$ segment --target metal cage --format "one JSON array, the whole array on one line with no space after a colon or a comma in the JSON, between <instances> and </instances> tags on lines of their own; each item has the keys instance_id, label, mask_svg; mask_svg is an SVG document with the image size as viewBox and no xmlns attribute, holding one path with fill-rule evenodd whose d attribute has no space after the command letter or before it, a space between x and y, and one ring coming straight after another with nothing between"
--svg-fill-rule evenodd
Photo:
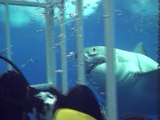
<instances>
[{"instance_id":1,"label":"metal cage","mask_svg":"<svg viewBox=\"0 0 160 120\"><path fill-rule=\"evenodd\" d=\"M54 1L52 0L47 0L43 3L36 2L32 2L21 0L22 1L10 0L0 0L0 4L3 4L5 7L5 18L6 40L6 48L10 48L7 51L7 58L12 59L10 46L10 42L9 15L9 5L24 6L41 7L45 9L46 16L45 31L45 36L46 62L46 66L47 82L42 84L37 84L31 86L35 87L41 87L41 88L49 86L55 86L55 71L54 73L56 64L55 60L55 56L52 56L55 54L53 50L51 52L50 47L54 46L54 36L52 27L53 25L53 21ZM116 102L117 98L116 91L116 83L114 73L114 58L113 53L114 39L113 12L113 5L112 0L104 0L104 32L106 33L104 37L105 39L105 45L107 49L106 59L108 63L108 67L107 71L106 71L108 75L106 79L110 79L108 81L106 80L106 92L107 100L106 98L107 112L106 110L107 119L112 120L117 120L117 106ZM77 78L79 83L84 84L84 79L85 79L84 75L83 44L83 28L82 24L83 24L82 18L83 14L82 9L83 0L77 0L76 5L76 10L78 14L78 18L76 22L77 34L76 32L77 52L78 60L77 64L78 74L78 78ZM65 37L62 37L61 40L63 43L61 47L61 64L63 72L62 75L62 84L63 92L67 91L68 87L67 78L67 71L66 58L64 55L66 51L66 42ZM64 16L64 4L62 3L60 7L61 7L61 12L63 17L60 20L61 25L60 28L60 33L64 35L65 35L65 30L64 23L65 25ZM11 69L9 65L7 69ZM54 67L49 67L52 66Z\"/></svg>"}]
</instances>

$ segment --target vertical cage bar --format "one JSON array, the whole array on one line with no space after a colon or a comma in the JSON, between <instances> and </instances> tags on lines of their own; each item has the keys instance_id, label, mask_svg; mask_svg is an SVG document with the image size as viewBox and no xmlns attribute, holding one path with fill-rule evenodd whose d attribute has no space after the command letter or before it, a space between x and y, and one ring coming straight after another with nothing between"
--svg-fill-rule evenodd
<instances>
[{"instance_id":1,"label":"vertical cage bar","mask_svg":"<svg viewBox=\"0 0 160 120\"><path fill-rule=\"evenodd\" d=\"M116 68L114 61L114 31L113 14L113 0L104 0L104 32L105 46L107 47L106 56L107 65L106 68L107 68L106 71L107 73L105 85L106 87L106 103L107 109L106 111L107 119L112 120L117 120L117 89L115 77L115 66Z\"/></svg>"},{"instance_id":2,"label":"vertical cage bar","mask_svg":"<svg viewBox=\"0 0 160 120\"><path fill-rule=\"evenodd\" d=\"M46 26L46 42L45 40L46 44L46 64L47 78L48 84L54 83L52 84L56 85L55 81L56 79L56 75L55 70L56 72L55 59L55 50L54 45L55 47L54 43L53 24L53 6L51 5L52 6L48 6L45 8Z\"/></svg>"},{"instance_id":3,"label":"vertical cage bar","mask_svg":"<svg viewBox=\"0 0 160 120\"><path fill-rule=\"evenodd\" d=\"M76 22L76 39L77 55L77 59L78 75L78 83L83 84L85 83L84 70L84 64L83 49L83 26L82 21L83 13L82 15L83 11L82 8L83 0L76 0L76 11L77 15Z\"/></svg>"},{"instance_id":4,"label":"vertical cage bar","mask_svg":"<svg viewBox=\"0 0 160 120\"><path fill-rule=\"evenodd\" d=\"M158 9L158 20L157 21L158 31L157 35L158 33L157 40L157 51L158 59L157 57L158 67L157 65L158 70L157 81L157 120L159 120L160 118L160 0L158 0L158 7L157 5Z\"/></svg>"},{"instance_id":5,"label":"vertical cage bar","mask_svg":"<svg viewBox=\"0 0 160 120\"><path fill-rule=\"evenodd\" d=\"M67 73L67 64L66 60L67 62L66 57L66 41L65 26L65 19L64 21L65 17L64 19L65 15L64 17L65 6L65 2L64 1L62 2L61 0L60 15L60 36L61 50L61 62L62 76L62 92L65 93L68 89Z\"/></svg>"},{"instance_id":6,"label":"vertical cage bar","mask_svg":"<svg viewBox=\"0 0 160 120\"><path fill-rule=\"evenodd\" d=\"M9 21L9 6L7 2L6 1L5 8L5 18L6 22L5 22L6 36L6 45L7 51L6 52L7 58L11 60L11 48L10 35ZM7 69L10 70L13 68L8 64L7 65Z\"/></svg>"}]
</instances>

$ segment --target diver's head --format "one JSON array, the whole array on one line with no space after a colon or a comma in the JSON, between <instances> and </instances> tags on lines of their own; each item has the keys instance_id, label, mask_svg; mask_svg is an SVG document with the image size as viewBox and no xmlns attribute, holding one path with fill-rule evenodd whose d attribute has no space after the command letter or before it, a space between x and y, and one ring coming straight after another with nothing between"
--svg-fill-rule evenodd
<instances>
[{"instance_id":1,"label":"diver's head","mask_svg":"<svg viewBox=\"0 0 160 120\"><path fill-rule=\"evenodd\" d=\"M55 119L53 120L78 120L83 117L84 118L80 120L103 120L103 115L102 115L100 107L96 98L94 94L87 86L83 85L76 85L75 87L71 88L68 92L62 99L58 99L56 103L56 107L57 106L54 111ZM63 115L67 117L69 119L65 119L65 117L61 117L61 115ZM59 100L63 101L64 102L59 102ZM76 115L77 113L77 117ZM75 117L72 117L73 116Z\"/></svg>"},{"instance_id":2,"label":"diver's head","mask_svg":"<svg viewBox=\"0 0 160 120\"><path fill-rule=\"evenodd\" d=\"M0 88L1 96L3 93L3 96L10 98L15 98L21 100L25 99L26 95L27 95L28 87L29 86L27 82L26 82L20 74L15 71L7 71L7 72L1 75L0 78L0 86L1 90Z\"/></svg>"},{"instance_id":3,"label":"diver's head","mask_svg":"<svg viewBox=\"0 0 160 120\"><path fill-rule=\"evenodd\" d=\"M7 72L1 75L0 78L0 111L0 119L6 118L4 119L6 120L13 119L17 120L21 120L24 116L23 117L24 108L28 92L28 83L24 80L22 76L20 75L15 71L7 71Z\"/></svg>"}]
</instances>

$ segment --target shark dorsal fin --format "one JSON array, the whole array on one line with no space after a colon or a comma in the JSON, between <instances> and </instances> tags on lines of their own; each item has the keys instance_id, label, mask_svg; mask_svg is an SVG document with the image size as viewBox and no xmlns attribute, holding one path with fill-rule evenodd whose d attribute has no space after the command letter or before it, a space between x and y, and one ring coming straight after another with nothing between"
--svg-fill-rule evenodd
<instances>
[{"instance_id":1,"label":"shark dorsal fin","mask_svg":"<svg viewBox=\"0 0 160 120\"><path fill-rule=\"evenodd\" d=\"M140 53L146 55L147 55L147 53L143 46L143 43L141 42L139 42L135 47L133 50L133 52Z\"/></svg>"}]
</instances>

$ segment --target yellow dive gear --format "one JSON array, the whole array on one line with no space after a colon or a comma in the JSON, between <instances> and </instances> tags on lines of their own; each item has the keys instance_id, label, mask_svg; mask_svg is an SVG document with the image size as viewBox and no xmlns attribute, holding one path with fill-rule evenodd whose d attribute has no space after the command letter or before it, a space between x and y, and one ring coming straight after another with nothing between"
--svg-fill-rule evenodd
<instances>
[{"instance_id":1,"label":"yellow dive gear","mask_svg":"<svg viewBox=\"0 0 160 120\"><path fill-rule=\"evenodd\" d=\"M61 108L57 110L56 111L54 117L54 119L52 120L97 120L95 118L89 115L79 111L71 109L65 108Z\"/></svg>"}]
</instances>

